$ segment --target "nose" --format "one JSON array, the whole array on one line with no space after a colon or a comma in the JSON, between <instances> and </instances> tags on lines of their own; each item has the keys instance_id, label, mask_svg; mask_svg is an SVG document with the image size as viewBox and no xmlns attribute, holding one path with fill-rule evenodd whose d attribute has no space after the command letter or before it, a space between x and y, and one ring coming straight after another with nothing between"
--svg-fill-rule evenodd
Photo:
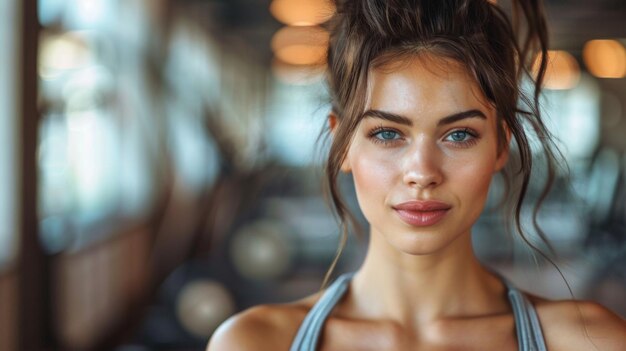
<instances>
[{"instance_id":1,"label":"nose","mask_svg":"<svg viewBox=\"0 0 626 351\"><path fill-rule=\"evenodd\" d=\"M403 157L402 163L403 167L403 183L412 188L424 189L428 188L435 187L441 183L443 179L443 175L441 165L443 156L435 145L431 145L428 141L424 140L415 143L412 147L408 148L406 153Z\"/></svg>"}]
</instances>

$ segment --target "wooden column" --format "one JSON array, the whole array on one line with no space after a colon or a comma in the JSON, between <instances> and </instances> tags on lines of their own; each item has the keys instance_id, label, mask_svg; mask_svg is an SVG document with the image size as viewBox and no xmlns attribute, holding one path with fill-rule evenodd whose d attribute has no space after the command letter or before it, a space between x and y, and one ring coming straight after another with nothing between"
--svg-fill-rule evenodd
<instances>
[{"instance_id":1,"label":"wooden column","mask_svg":"<svg viewBox=\"0 0 626 351\"><path fill-rule=\"evenodd\" d=\"M37 7L37 0L21 0L20 52L20 65L18 82L20 102L18 106L20 119L18 123L19 139L19 171L18 177L21 181L19 188L20 205L18 275L19 312L18 331L18 350L54 350L50 306L50 279L48 259L39 242L37 204L38 195L37 156L39 115L37 103L38 89L37 62L39 29Z\"/></svg>"}]
</instances>

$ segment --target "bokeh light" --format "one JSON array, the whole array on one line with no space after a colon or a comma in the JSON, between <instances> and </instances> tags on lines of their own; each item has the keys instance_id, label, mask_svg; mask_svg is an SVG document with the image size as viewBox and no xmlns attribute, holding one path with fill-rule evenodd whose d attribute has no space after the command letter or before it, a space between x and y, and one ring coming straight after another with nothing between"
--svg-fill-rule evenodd
<instances>
[{"instance_id":1,"label":"bokeh light","mask_svg":"<svg viewBox=\"0 0 626 351\"><path fill-rule=\"evenodd\" d=\"M71 70L83 67L91 62L91 53L86 41L86 37L83 33L75 32L68 32L58 35L43 35L41 39L41 47L39 55L39 73L42 78L47 79L53 78L67 70Z\"/></svg>"},{"instance_id":2,"label":"bokeh light","mask_svg":"<svg viewBox=\"0 0 626 351\"><path fill-rule=\"evenodd\" d=\"M274 59L271 66L272 72L277 79L286 84L295 85L307 85L319 82L323 79L324 66L314 65L295 65L286 63L278 59Z\"/></svg>"},{"instance_id":3,"label":"bokeh light","mask_svg":"<svg viewBox=\"0 0 626 351\"><path fill-rule=\"evenodd\" d=\"M178 319L188 332L198 337L205 338L209 337L219 325L222 322L236 312L236 307L233 296L221 283L208 279L204 279L191 282L185 285L178 296L176 307L176 311Z\"/></svg>"},{"instance_id":4,"label":"bokeh light","mask_svg":"<svg viewBox=\"0 0 626 351\"><path fill-rule=\"evenodd\" d=\"M570 89L576 86L580 79L580 68L575 58L568 52L561 50L549 50L547 54L547 65L543 84L544 88L554 90L563 90ZM533 65L533 70L536 76L540 56L538 56Z\"/></svg>"},{"instance_id":5,"label":"bokeh light","mask_svg":"<svg viewBox=\"0 0 626 351\"><path fill-rule=\"evenodd\" d=\"M321 27L311 26L306 27L284 27L275 33L271 41L271 47L276 57L286 63L297 65L310 65L323 64L326 53L329 37L328 32Z\"/></svg>"},{"instance_id":6,"label":"bokeh light","mask_svg":"<svg viewBox=\"0 0 626 351\"><path fill-rule=\"evenodd\" d=\"M584 45L583 52L583 58L586 66L590 73L599 78L622 78L626 76L626 50L622 44L615 40L591 40Z\"/></svg>"},{"instance_id":7,"label":"bokeh light","mask_svg":"<svg viewBox=\"0 0 626 351\"><path fill-rule=\"evenodd\" d=\"M270 6L270 11L275 18L286 25L295 26L310 26L322 23L329 19L332 15L334 11L334 6L331 1L327 0L274 0Z\"/></svg>"},{"instance_id":8,"label":"bokeh light","mask_svg":"<svg viewBox=\"0 0 626 351\"><path fill-rule=\"evenodd\" d=\"M292 262L292 254L293 248L288 238L289 233L280 223L267 220L262 220L245 227L238 232L234 234L233 241L230 252L233 262L238 272L244 277L255 280L272 279L279 277L290 269Z\"/></svg>"}]
</instances>

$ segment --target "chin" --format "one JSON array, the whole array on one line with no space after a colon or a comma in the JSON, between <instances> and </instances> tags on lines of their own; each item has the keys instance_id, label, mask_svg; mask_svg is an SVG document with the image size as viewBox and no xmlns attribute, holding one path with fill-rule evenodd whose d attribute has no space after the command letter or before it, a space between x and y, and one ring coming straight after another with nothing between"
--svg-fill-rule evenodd
<instances>
[{"instance_id":1,"label":"chin","mask_svg":"<svg viewBox=\"0 0 626 351\"><path fill-rule=\"evenodd\" d=\"M453 242L455 241L456 237L444 237L438 233L429 232L417 234L413 232L408 233L404 233L392 238L387 237L386 239L389 244L398 251L409 255L418 256L423 256L437 253L449 246Z\"/></svg>"}]
</instances>

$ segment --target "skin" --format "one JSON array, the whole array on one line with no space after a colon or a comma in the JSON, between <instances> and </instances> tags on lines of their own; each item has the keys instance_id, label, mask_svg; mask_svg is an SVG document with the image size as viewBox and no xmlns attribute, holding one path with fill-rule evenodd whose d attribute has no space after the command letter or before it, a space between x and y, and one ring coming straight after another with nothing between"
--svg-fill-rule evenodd
<instances>
[{"instance_id":1,"label":"skin","mask_svg":"<svg viewBox=\"0 0 626 351\"><path fill-rule=\"evenodd\" d=\"M318 350L517 350L517 343L513 315L502 281L481 265L474 256L469 232L483 209L492 175L503 167L508 157L508 150L497 150L497 121L494 107L489 103L461 65L424 54L404 61L402 65L394 65L371 71L366 110L376 110L404 117L406 124L377 117L365 117L359 125L341 170L352 173L360 206L370 225L370 241L366 259L352 281L348 291L326 322ZM626 326L624 321L601 306L590 302L550 301L531 296L538 313L549 350L626 350ZM293 303L255 307L230 318L217 330L208 346L207 350L287 350L306 314L318 298L316 294ZM432 226L418 227L405 223L393 208L396 204L412 200L439 200L452 206L442 220ZM475 115L442 125L441 120L460 112L478 110L483 117ZM337 124L331 116L331 127Z\"/></svg>"}]
</instances>

